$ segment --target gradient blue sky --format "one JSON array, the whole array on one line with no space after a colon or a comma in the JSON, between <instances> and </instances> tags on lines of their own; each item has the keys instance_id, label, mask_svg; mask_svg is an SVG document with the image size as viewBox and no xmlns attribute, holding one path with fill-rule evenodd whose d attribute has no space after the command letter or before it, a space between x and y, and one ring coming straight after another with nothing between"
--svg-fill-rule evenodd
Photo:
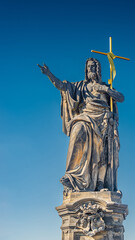
<instances>
[{"instance_id":1,"label":"gradient blue sky","mask_svg":"<svg viewBox=\"0 0 135 240\"><path fill-rule=\"evenodd\" d=\"M65 173L66 157L69 138L62 133L62 122L60 116L60 93L49 81L46 76L42 75L36 64L45 62L50 68L53 73L62 80L77 81L84 79L84 72L85 62L87 58L93 56L100 60L102 67L102 80L107 82L109 75L109 66L107 58L90 52L91 49L107 52L109 47L109 36L112 36L113 42L113 52L119 55L131 58L130 62L122 60L116 59L115 63L117 74L114 83L114 87L125 95L125 102L119 105L120 124L119 129L121 142L119 176L118 182L119 188L123 193L123 203L129 204L129 215L125 223L125 239L133 240L135 235L134 219L135 217L135 146L134 142L135 136L135 109L134 105L135 81L134 72L135 64L134 60L135 56L135 50L134 46L135 40L135 2L130 0L128 1L113 1L99 0L93 1L89 0L67 1L26 0L22 1L13 0L11 1L3 1L0 5L0 27L1 31L0 44L0 77L1 81L0 92L0 154L1 158L0 165L0 240L61 240L61 229L60 231L61 220L54 208L62 203L62 187L59 180Z\"/></svg>"}]
</instances>

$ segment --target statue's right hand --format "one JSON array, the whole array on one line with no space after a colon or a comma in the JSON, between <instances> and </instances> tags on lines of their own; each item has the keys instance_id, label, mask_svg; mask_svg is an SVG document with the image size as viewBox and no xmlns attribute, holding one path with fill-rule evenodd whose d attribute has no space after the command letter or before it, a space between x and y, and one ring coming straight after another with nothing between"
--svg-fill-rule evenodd
<instances>
[{"instance_id":1,"label":"statue's right hand","mask_svg":"<svg viewBox=\"0 0 135 240\"><path fill-rule=\"evenodd\" d=\"M38 64L37 64L41 70L42 73L48 75L49 71L50 72L48 67L46 66L48 65L43 64L43 66L42 66Z\"/></svg>"}]
</instances>

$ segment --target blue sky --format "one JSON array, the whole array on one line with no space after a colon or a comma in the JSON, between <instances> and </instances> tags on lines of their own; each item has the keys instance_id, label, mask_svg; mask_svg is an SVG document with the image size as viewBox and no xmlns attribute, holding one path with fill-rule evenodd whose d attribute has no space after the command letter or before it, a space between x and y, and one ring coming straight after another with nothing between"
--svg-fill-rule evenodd
<instances>
[{"instance_id":1,"label":"blue sky","mask_svg":"<svg viewBox=\"0 0 135 240\"><path fill-rule=\"evenodd\" d=\"M134 13L135 5L134 1L93 1L89 0L67 1L45 1L16 0L12 1L2 1L0 8L0 27L1 31L0 44L0 77L1 81L0 92L0 124L1 128L0 141L0 240L57 240L61 239L61 229L60 231L61 220L54 208L62 203L62 187L58 180L64 175L69 138L62 133L62 122L60 116L60 93L40 71L36 64L45 62L56 76L62 80L77 81L84 79L84 72L85 62L87 58L93 56L100 60L102 67L102 79L107 82L109 75L109 66L107 57L91 53L91 49L108 52L109 46L109 37L112 36L113 44L113 52L117 55L131 58L130 62L122 60L116 59L115 63L117 74L114 83L114 87L125 95L125 102L118 105L119 109L120 121L119 129L121 145L120 156L120 162L118 182L119 189L123 191L123 203L128 204L129 208L129 215L125 223L125 239L132 240L135 234L134 224L135 210L134 204L135 198L135 193L134 189L135 181L135 149L134 145L135 127L134 121L135 117L134 96L135 83L134 76L135 40Z\"/></svg>"}]
</instances>

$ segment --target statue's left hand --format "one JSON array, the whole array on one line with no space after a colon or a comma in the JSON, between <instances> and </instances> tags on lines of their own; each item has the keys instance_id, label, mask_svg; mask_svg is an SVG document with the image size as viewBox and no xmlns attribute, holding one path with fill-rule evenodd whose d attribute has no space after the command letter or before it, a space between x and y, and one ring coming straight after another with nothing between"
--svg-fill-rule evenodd
<instances>
[{"instance_id":1,"label":"statue's left hand","mask_svg":"<svg viewBox=\"0 0 135 240\"><path fill-rule=\"evenodd\" d=\"M108 86L99 84L100 83L95 83L94 86L93 86L95 91L100 92L107 92L109 88Z\"/></svg>"}]
</instances>

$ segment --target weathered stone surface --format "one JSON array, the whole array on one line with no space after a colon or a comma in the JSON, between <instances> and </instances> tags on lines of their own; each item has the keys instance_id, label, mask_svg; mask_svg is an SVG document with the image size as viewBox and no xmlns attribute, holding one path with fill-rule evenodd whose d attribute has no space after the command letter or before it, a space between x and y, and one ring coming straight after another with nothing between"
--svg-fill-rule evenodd
<instances>
[{"instance_id":1,"label":"weathered stone surface","mask_svg":"<svg viewBox=\"0 0 135 240\"><path fill-rule=\"evenodd\" d=\"M61 228L62 232L62 240L124 240L124 232L123 221L128 213L128 209L127 205L121 203L121 192L116 192L104 191L102 192L70 192L64 197L62 205L56 208L60 217L62 218L62 224Z\"/></svg>"},{"instance_id":2,"label":"weathered stone surface","mask_svg":"<svg viewBox=\"0 0 135 240\"><path fill-rule=\"evenodd\" d=\"M63 123L63 130L66 135L70 137L69 147L68 150L65 175L60 180L64 187L64 193L63 204L56 208L62 220L62 240L124 240L124 232L123 221L127 214L127 205L122 204L121 201L122 194L117 191L117 172L119 165L119 150L120 146L119 141L118 126L119 120L118 113L117 102L123 102L124 98L123 94L110 87L107 83L102 82L101 73L101 66L99 61L94 58L90 58L86 60L85 73L85 80L76 82L61 81L53 75L45 64L42 66L38 65L41 69L42 73L46 74L57 89L61 91L61 95L62 99L61 104L61 115ZM112 103L110 110L110 98Z\"/></svg>"},{"instance_id":3,"label":"weathered stone surface","mask_svg":"<svg viewBox=\"0 0 135 240\"><path fill-rule=\"evenodd\" d=\"M106 188L110 191L117 191L117 172L119 164L119 160L118 156L120 144L119 145L118 122L118 115L117 102L124 102L124 95L114 89L110 89L110 86L102 81L101 74L101 66L99 61L93 57L86 60L85 73L85 80L76 82L62 81L54 76L46 65L42 66L38 65L41 69L42 73L46 74L57 89L61 91L61 115L63 123L63 130L66 135L71 137L70 138L66 164L66 170L65 174L60 180L65 189L79 191L99 191L102 189ZM110 111L110 96L113 101L113 112Z\"/></svg>"}]
</instances>

